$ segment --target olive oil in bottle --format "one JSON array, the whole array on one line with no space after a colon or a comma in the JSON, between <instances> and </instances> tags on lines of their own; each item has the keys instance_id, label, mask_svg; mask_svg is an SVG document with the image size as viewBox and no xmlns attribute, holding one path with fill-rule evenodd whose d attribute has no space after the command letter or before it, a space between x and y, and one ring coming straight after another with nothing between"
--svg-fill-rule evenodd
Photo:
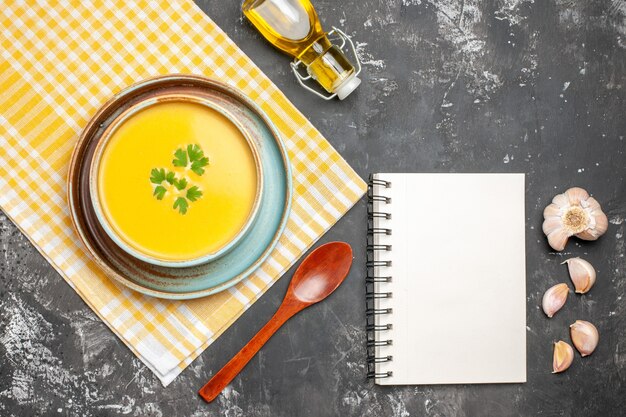
<instances>
[{"instance_id":1,"label":"olive oil in bottle","mask_svg":"<svg viewBox=\"0 0 626 417\"><path fill-rule=\"evenodd\" d=\"M322 27L316 12L309 0L245 0L242 6L243 13L270 43L287 54L295 58L296 62L292 67L302 64L306 67L308 74L314 79L329 93L343 99L356 89L361 82L353 65L346 57L340 48L332 44ZM342 37L347 36L336 29Z\"/></svg>"}]
</instances>

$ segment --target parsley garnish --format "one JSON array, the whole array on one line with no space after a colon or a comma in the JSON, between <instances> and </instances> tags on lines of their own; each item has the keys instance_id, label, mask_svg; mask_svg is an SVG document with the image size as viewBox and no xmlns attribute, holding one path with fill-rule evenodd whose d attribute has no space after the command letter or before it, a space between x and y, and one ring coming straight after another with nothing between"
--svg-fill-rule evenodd
<instances>
[{"instance_id":1,"label":"parsley garnish","mask_svg":"<svg viewBox=\"0 0 626 417\"><path fill-rule=\"evenodd\" d=\"M174 160L172 162L174 166L179 167L186 167L188 162L187 155L187 154L184 149L178 148L175 152L174 156L175 156Z\"/></svg>"},{"instance_id":2,"label":"parsley garnish","mask_svg":"<svg viewBox=\"0 0 626 417\"><path fill-rule=\"evenodd\" d=\"M153 195L158 200L162 200L168 192L168 188L162 184L165 182L174 187L181 194L174 200L173 209L178 210L180 214L186 214L189 207L189 202L194 202L201 198L203 194L199 187L195 185L187 188L190 184L186 178L177 178L175 172L161 168L153 168L150 173L150 182L156 185L153 191ZM188 168L193 172L199 176L203 175L205 171L205 167L209 164L209 159L204 154L203 150L196 144L190 144L183 148L178 148L174 153L173 166L181 168Z\"/></svg>"},{"instance_id":3,"label":"parsley garnish","mask_svg":"<svg viewBox=\"0 0 626 417\"><path fill-rule=\"evenodd\" d=\"M200 198L202 197L202 193L197 186L193 186L187 190L186 197L190 201L194 202Z\"/></svg>"},{"instance_id":4,"label":"parsley garnish","mask_svg":"<svg viewBox=\"0 0 626 417\"><path fill-rule=\"evenodd\" d=\"M171 171L168 171L166 175L165 180L170 184L174 184L175 180L176 182L175 173Z\"/></svg>"},{"instance_id":5,"label":"parsley garnish","mask_svg":"<svg viewBox=\"0 0 626 417\"><path fill-rule=\"evenodd\" d=\"M189 160L193 162L198 160L204 156L203 152L200 147L196 144L191 144L187 146L187 153L189 156Z\"/></svg>"},{"instance_id":6,"label":"parsley garnish","mask_svg":"<svg viewBox=\"0 0 626 417\"><path fill-rule=\"evenodd\" d=\"M174 210L178 208L180 214L186 214L188 208L188 204L187 200L183 197L178 197L175 201L173 206Z\"/></svg>"},{"instance_id":7,"label":"parsley garnish","mask_svg":"<svg viewBox=\"0 0 626 417\"><path fill-rule=\"evenodd\" d=\"M159 186L155 187L153 195L159 200L162 200L165 195L166 191L167 191L166 188L161 185L157 185Z\"/></svg>"},{"instance_id":8,"label":"parsley garnish","mask_svg":"<svg viewBox=\"0 0 626 417\"><path fill-rule=\"evenodd\" d=\"M183 190L187 187L188 183L186 179L185 178L181 178L183 179L173 181L173 184L177 189L182 191Z\"/></svg>"},{"instance_id":9,"label":"parsley garnish","mask_svg":"<svg viewBox=\"0 0 626 417\"><path fill-rule=\"evenodd\" d=\"M165 180L166 177L165 170L162 168L159 169L156 168L152 169L151 174L150 181L155 184L161 184L161 182Z\"/></svg>"},{"instance_id":10,"label":"parsley garnish","mask_svg":"<svg viewBox=\"0 0 626 417\"><path fill-rule=\"evenodd\" d=\"M204 168L208 165L209 161L207 157L205 157L203 152L201 148L196 144L192 145L187 145L187 153L189 157L189 161L191 162L191 170L198 175L203 175L205 171Z\"/></svg>"}]
</instances>

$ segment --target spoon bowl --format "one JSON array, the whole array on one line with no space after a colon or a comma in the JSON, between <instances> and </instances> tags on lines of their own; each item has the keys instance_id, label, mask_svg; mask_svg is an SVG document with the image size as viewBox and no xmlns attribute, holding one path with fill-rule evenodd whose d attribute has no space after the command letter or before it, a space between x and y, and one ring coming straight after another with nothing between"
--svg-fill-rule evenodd
<instances>
[{"instance_id":1,"label":"spoon bowl","mask_svg":"<svg viewBox=\"0 0 626 417\"><path fill-rule=\"evenodd\" d=\"M329 296L343 281L349 272L352 262L352 250L349 244L342 242L332 242L321 246L311 253L300 265L293 276L285 297L286 300L291 299L301 303L310 305L318 302Z\"/></svg>"},{"instance_id":2,"label":"spoon bowl","mask_svg":"<svg viewBox=\"0 0 626 417\"><path fill-rule=\"evenodd\" d=\"M348 274L352 263L352 250L349 244L342 242L332 242L323 245L311 252L299 266L293 276L285 296L281 305L274 315L262 329L204 386L200 389L199 394L205 401L210 402L216 398L221 392L247 364L267 341L287 320L300 311L309 306L325 299L342 283Z\"/></svg>"}]
</instances>

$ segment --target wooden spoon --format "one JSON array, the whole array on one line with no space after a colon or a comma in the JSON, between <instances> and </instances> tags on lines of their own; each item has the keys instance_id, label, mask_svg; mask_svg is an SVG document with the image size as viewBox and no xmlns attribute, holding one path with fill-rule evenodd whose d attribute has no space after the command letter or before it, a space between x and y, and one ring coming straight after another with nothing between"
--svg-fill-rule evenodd
<instances>
[{"instance_id":1,"label":"wooden spoon","mask_svg":"<svg viewBox=\"0 0 626 417\"><path fill-rule=\"evenodd\" d=\"M320 246L308 255L300 265L293 276L286 294L282 303L277 311L264 327L204 386L200 389L199 394L205 401L210 402L216 398L222 391L246 365L277 330L290 318L303 309L324 299L332 293L343 281L348 274L352 263L352 250L349 244L342 242L332 242Z\"/></svg>"}]
</instances>

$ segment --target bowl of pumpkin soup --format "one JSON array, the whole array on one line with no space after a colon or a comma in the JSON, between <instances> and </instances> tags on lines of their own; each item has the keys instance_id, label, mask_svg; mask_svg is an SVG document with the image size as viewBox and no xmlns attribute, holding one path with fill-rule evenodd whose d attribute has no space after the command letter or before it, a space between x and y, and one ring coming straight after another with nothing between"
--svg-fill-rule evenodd
<instances>
[{"instance_id":1,"label":"bowl of pumpkin soup","mask_svg":"<svg viewBox=\"0 0 626 417\"><path fill-rule=\"evenodd\" d=\"M171 267L190 267L215 260L237 245L254 223L262 195L263 173L256 146L245 129L229 111L202 97L180 93L147 98L127 108L106 128L93 154L89 177L91 201L98 221L108 236L123 250L139 260L156 265Z\"/></svg>"}]
</instances>

